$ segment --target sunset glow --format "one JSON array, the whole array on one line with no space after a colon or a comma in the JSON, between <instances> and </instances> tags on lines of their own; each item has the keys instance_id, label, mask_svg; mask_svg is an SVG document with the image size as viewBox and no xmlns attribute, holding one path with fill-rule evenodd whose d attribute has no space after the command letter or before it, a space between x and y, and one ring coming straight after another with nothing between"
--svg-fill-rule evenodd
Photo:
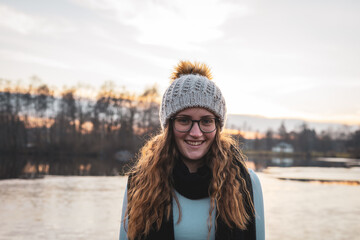
<instances>
[{"instance_id":1,"label":"sunset glow","mask_svg":"<svg viewBox=\"0 0 360 240\"><path fill-rule=\"evenodd\" d=\"M5 89L9 81L26 87L35 75L38 81L48 85L56 97L65 89L76 89L76 96L84 98L93 98L95 93L107 82L114 82L113 92L118 92L125 88L130 93L140 94L146 88L157 85L160 97L168 85L170 73L178 61L183 59L200 61L208 64L212 69L215 83L220 87L226 99L228 112L234 114L260 115L271 118L295 118L312 121L331 122L346 124L360 124L360 100L359 43L360 2L320 1L307 3L298 1L278 2L224 1L216 0L204 1L150 1L74 0L54 2L32 1L5 1L0 2L0 14L2 18L0 25L0 88Z\"/></svg>"}]
</instances>

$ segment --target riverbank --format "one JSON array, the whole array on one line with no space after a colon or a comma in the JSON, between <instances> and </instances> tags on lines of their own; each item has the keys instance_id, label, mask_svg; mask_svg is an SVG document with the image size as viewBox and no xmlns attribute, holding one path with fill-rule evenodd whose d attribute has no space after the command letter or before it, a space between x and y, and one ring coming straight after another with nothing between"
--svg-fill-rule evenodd
<instances>
[{"instance_id":1,"label":"riverbank","mask_svg":"<svg viewBox=\"0 0 360 240\"><path fill-rule=\"evenodd\" d=\"M309 158L316 158L320 157L333 158L355 158L352 154L344 152L306 152L276 152L261 150L245 150L244 153L246 156L251 157L262 158L266 159L274 157L287 158L304 158L302 159Z\"/></svg>"}]
</instances>

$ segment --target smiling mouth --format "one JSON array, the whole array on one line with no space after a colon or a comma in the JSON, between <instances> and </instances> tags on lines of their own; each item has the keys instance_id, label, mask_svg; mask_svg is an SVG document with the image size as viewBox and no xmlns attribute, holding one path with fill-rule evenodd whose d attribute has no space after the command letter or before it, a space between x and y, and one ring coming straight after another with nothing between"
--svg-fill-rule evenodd
<instances>
[{"instance_id":1,"label":"smiling mouth","mask_svg":"<svg viewBox=\"0 0 360 240\"><path fill-rule=\"evenodd\" d=\"M192 146L199 146L200 145L204 142L206 141L191 141L185 140L186 143Z\"/></svg>"}]
</instances>

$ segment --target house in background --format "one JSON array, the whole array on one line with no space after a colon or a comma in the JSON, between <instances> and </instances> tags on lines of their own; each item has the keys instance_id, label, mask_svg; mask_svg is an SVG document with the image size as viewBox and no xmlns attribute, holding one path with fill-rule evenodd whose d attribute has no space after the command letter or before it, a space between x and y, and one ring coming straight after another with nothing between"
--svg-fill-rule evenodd
<instances>
[{"instance_id":1,"label":"house in background","mask_svg":"<svg viewBox=\"0 0 360 240\"><path fill-rule=\"evenodd\" d=\"M293 153L294 151L294 147L290 144L283 142L281 142L279 143L272 148L272 152L287 153Z\"/></svg>"}]
</instances>

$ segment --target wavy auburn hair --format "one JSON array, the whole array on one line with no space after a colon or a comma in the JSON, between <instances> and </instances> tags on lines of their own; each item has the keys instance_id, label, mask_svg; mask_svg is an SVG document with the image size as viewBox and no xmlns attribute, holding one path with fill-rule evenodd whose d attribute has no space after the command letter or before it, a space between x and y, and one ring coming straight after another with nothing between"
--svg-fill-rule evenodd
<instances>
[{"instance_id":1,"label":"wavy auburn hair","mask_svg":"<svg viewBox=\"0 0 360 240\"><path fill-rule=\"evenodd\" d=\"M179 155L174 138L171 121L161 133L149 140L145 146L141 149L137 165L133 169L130 174L131 180L128 189L128 203L125 215L124 222L128 219L128 230L127 235L128 239L133 239L142 238L148 235L151 229L159 230L163 221L170 219L172 208L172 197L176 202L180 213L178 223L181 221L181 212L179 202L174 192L172 174L176 159ZM211 218L216 207L217 217L220 217L229 228L237 228L245 230L247 225L254 213L254 206L244 178L240 173L240 165L247 171L242 153L237 147L236 141L222 133L218 125L214 141L205 158L205 163L212 171L212 179L209 188L211 202L209 212L208 224L209 238L211 229Z\"/></svg>"}]
</instances>

